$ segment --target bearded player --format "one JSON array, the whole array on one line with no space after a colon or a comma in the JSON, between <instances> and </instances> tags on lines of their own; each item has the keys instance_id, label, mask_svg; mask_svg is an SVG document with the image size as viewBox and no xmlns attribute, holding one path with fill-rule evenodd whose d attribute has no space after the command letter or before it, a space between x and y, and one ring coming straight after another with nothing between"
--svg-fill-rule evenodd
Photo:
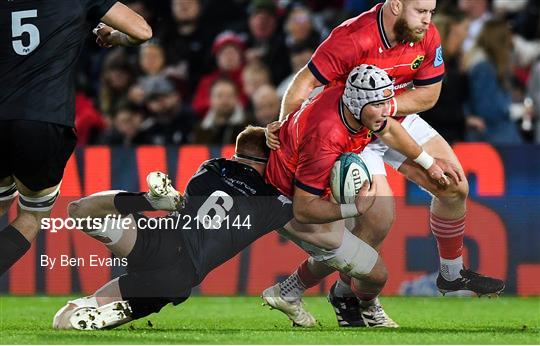
<instances>
[{"instance_id":1,"label":"bearded player","mask_svg":"<svg viewBox=\"0 0 540 346\"><path fill-rule=\"evenodd\" d=\"M380 4L359 16L346 21L332 31L331 35L320 45L308 64L295 77L284 97L281 110L280 120L300 105L316 87L323 85L327 88L344 83L350 70L362 63L372 64L383 69L394 79L397 96L392 100L391 113L423 149L431 155L449 160L459 167L460 175L464 175L459 161L446 141L416 113L429 109L438 101L444 72L444 65L440 38L436 27L430 22L436 6L436 0L386 0L384 4ZM431 193L430 226L437 242L440 258L440 272L436 283L441 292L469 290L479 294L499 294L504 288L504 281L480 275L464 268L462 258L468 184L466 179L444 187L435 184L421 172L421 167L376 139L366 147L362 155L377 185L377 196L389 196L379 200L379 205L371 210L370 222L354 229L353 234L371 238L375 248L379 248L391 227L394 215L394 205L384 166L384 161L414 182ZM331 270L311 258L300 265L297 270L285 281L265 291L263 297L282 292L274 300L279 302L275 307L291 317L287 311L302 309L300 299L305 289L317 285ZM334 307L340 326L370 326L374 321L364 313L377 303L377 295L364 291L360 299L353 295L347 277L342 276L331 288L329 299ZM268 128L268 144L274 149L279 147L279 140L274 133L280 124L271 124Z\"/></svg>"}]
</instances>

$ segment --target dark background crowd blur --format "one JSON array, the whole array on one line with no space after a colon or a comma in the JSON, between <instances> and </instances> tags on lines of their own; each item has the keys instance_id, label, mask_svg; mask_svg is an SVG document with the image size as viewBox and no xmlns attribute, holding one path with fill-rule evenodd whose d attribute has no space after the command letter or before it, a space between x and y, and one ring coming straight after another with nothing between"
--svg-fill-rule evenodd
<instances>
[{"instance_id":1,"label":"dark background crowd blur","mask_svg":"<svg viewBox=\"0 0 540 346\"><path fill-rule=\"evenodd\" d=\"M83 51L78 79L76 122L80 145L99 144L128 146L144 144L165 145L199 144L220 145L234 143L235 136L247 124L264 126L278 117L281 99L294 74L307 63L317 47L342 21L369 9L381 0L361 0L128 0L122 1L144 17L153 26L154 38L142 47L101 49L94 42L95 37L90 35ZM540 1L534 0L437 0L437 14L432 18L441 35L446 69L442 92L438 104L421 115L450 142L465 141L485 141L495 144L540 143Z\"/></svg>"}]
</instances>

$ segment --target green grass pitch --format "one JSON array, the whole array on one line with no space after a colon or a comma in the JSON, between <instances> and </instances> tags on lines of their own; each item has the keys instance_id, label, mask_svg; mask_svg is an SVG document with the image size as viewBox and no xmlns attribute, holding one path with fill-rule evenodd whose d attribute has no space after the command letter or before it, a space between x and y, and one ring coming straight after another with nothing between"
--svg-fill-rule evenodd
<instances>
[{"instance_id":1,"label":"green grass pitch","mask_svg":"<svg viewBox=\"0 0 540 346\"><path fill-rule=\"evenodd\" d=\"M323 297L310 297L306 299L306 306L318 319L321 325L310 329L293 328L288 320L280 313L261 306L261 300L256 297L193 297L183 304L176 307L168 306L159 313L112 330L84 332L52 330L51 323L54 314L68 299L60 297L0 297L0 344L173 344L285 344L540 344L540 298L522 298L502 297L497 299L459 298L440 297L434 298L384 297L382 301L385 309L393 319L402 326L398 329L362 329L338 328L330 306Z\"/></svg>"}]
</instances>

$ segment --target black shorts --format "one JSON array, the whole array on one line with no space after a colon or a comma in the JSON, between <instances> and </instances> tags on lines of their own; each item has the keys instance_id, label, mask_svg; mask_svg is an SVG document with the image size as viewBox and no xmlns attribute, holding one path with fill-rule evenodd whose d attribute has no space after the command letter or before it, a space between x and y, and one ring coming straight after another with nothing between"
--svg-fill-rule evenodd
<instances>
[{"instance_id":1,"label":"black shorts","mask_svg":"<svg viewBox=\"0 0 540 346\"><path fill-rule=\"evenodd\" d=\"M73 128L56 124L36 121L22 120L2 120L0 124L0 179L13 176L20 180L25 186L33 191L39 191L57 185L62 179L65 166L76 145L77 137Z\"/></svg>"},{"instance_id":2,"label":"black shorts","mask_svg":"<svg viewBox=\"0 0 540 346\"><path fill-rule=\"evenodd\" d=\"M134 313L133 317L138 318L160 310L164 306L169 303L178 304L184 301L190 296L192 287L196 284L196 275L194 266L185 246L181 231L173 230L158 230L146 229L137 231L137 239L131 252L128 256L127 274L120 276L119 281L122 298L129 301ZM137 214L134 218L145 217Z\"/></svg>"}]
</instances>

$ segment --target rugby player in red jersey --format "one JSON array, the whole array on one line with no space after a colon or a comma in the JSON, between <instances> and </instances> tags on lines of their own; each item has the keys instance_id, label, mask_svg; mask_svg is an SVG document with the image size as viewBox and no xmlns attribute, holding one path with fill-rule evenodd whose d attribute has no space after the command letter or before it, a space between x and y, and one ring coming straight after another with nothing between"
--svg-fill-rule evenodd
<instances>
[{"instance_id":1,"label":"rugby player in red jersey","mask_svg":"<svg viewBox=\"0 0 540 346\"><path fill-rule=\"evenodd\" d=\"M360 64L372 64L386 71L394 80L397 95L392 101L391 114L401 121L403 126L415 141L429 154L449 160L459 167L461 176L463 173L459 161L446 141L416 113L429 109L437 102L441 89L444 67L440 38L436 27L430 22L436 6L436 0L387 0L368 11L339 25L318 48L307 65L295 77L283 99L280 120L300 105L316 87L324 85L326 89L344 83L351 69ZM372 246L378 249L391 227L394 216L392 192L386 178L384 161L414 182L431 193L433 197L430 210L430 227L436 239L440 257L440 273L437 280L437 286L441 292L469 290L479 294L500 293L504 288L504 281L480 275L464 268L462 257L468 183L466 179L443 187L432 181L416 163L387 146L378 138L367 145L362 155L377 185L377 196L389 196L375 200L376 205L366 215L361 227L355 227L352 233L370 238ZM353 296L346 276L341 277L330 290L329 300L334 305L340 326L366 326L374 319L373 314L366 316L365 311L377 305L376 295L365 291L360 300ZM280 285L294 288L297 298L289 303L298 305L303 290L318 284L329 272L328 268L311 258L299 266L298 270ZM279 147L279 140L273 133L280 125L273 122L268 128L268 144L274 149ZM275 287L262 295L276 291Z\"/></svg>"},{"instance_id":2,"label":"rugby player in red jersey","mask_svg":"<svg viewBox=\"0 0 540 346\"><path fill-rule=\"evenodd\" d=\"M352 69L345 85L337 84L329 87L286 118L279 134L281 143L280 149L271 152L266 173L267 181L287 196L292 196L295 220L292 224L294 230L306 233L326 233L320 229L342 236L341 246L325 250L296 241L301 247L318 260L343 273L354 278L355 291L362 293L366 291L378 294L386 282L386 269L382 276L380 268L384 266L376 249L352 234L346 227L344 219L358 219L359 224L365 223L365 216L376 201L370 198L357 199L354 204L337 204L329 199L329 179L331 170L339 156L346 152L360 153L369 143L374 133L385 143L405 156L420 163L425 170L427 176L445 186L451 184L444 174L448 174L456 184L461 179L458 168L448 161L436 159L430 156L408 135L399 122L389 116L394 92L393 84L386 72L374 66L364 64ZM312 316L287 303L288 295L296 285L286 285L283 290L276 286L265 292L264 299L270 305L288 311L288 315L295 324L306 326L313 325L315 321ZM387 324L397 326L384 312L380 304L376 304L377 312L383 315ZM377 185L373 183L366 197L375 196ZM356 279L369 278L361 282ZM293 302L297 296L292 293Z\"/></svg>"}]
</instances>

